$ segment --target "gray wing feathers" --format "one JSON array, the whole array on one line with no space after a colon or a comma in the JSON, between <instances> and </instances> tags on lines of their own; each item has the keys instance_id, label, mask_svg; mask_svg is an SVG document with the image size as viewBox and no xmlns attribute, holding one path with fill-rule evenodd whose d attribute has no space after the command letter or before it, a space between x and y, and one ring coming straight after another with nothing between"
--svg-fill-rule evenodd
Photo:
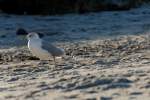
<instances>
[{"instance_id":1,"label":"gray wing feathers","mask_svg":"<svg viewBox=\"0 0 150 100\"><path fill-rule=\"evenodd\" d=\"M42 41L42 48L46 50L53 56L62 56L64 54L64 50L53 45L45 41Z\"/></svg>"}]
</instances>

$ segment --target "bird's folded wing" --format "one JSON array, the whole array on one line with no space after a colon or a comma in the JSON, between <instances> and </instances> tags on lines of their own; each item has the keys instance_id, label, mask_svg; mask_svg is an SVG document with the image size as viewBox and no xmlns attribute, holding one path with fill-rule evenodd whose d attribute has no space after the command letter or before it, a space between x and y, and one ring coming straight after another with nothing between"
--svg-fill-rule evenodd
<instances>
[{"instance_id":1,"label":"bird's folded wing","mask_svg":"<svg viewBox=\"0 0 150 100\"><path fill-rule=\"evenodd\" d=\"M45 41L42 41L42 49L44 49L49 52L52 56L62 56L64 54L64 50L53 45Z\"/></svg>"}]
</instances>

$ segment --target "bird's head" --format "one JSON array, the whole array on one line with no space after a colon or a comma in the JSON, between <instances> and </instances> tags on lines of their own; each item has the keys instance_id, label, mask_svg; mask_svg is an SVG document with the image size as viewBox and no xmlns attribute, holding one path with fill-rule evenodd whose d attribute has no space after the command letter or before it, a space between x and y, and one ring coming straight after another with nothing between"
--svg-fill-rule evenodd
<instances>
[{"instance_id":1,"label":"bird's head","mask_svg":"<svg viewBox=\"0 0 150 100\"><path fill-rule=\"evenodd\" d=\"M43 34L34 32L32 32L27 35L28 40L33 39L39 39L43 37Z\"/></svg>"},{"instance_id":2,"label":"bird's head","mask_svg":"<svg viewBox=\"0 0 150 100\"><path fill-rule=\"evenodd\" d=\"M28 40L35 39L40 39L39 35L37 33L33 32L32 32L28 34L27 37Z\"/></svg>"}]
</instances>

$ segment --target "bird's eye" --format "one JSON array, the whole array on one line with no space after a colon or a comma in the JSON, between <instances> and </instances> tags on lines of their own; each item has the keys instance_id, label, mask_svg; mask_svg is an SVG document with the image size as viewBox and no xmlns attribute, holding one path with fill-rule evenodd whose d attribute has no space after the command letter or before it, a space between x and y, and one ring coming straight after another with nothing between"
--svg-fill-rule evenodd
<instances>
[{"instance_id":1,"label":"bird's eye","mask_svg":"<svg viewBox=\"0 0 150 100\"><path fill-rule=\"evenodd\" d=\"M32 35L28 35L28 37L32 37Z\"/></svg>"}]
</instances>

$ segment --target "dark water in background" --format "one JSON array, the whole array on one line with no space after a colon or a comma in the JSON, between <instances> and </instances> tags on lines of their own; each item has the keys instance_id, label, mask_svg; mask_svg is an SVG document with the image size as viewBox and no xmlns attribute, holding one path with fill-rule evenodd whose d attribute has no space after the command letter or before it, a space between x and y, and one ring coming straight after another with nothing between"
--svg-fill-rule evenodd
<instances>
[{"instance_id":1,"label":"dark water in background","mask_svg":"<svg viewBox=\"0 0 150 100\"><path fill-rule=\"evenodd\" d=\"M91 13L80 15L71 14L67 15L55 16L21 16L11 15L1 14L0 17L0 45L7 46L7 45L12 46L17 45L25 45L27 41L19 39L15 34L15 32L17 28L22 27L26 29L30 32L33 31L40 32L45 34L45 39L51 42L57 42L55 41L62 42L66 41L68 42L84 40L93 40L99 38L115 37L118 36L123 35L138 34L149 33L150 29L150 7L147 6L139 8L128 11L101 12L99 13Z\"/></svg>"}]
</instances>

